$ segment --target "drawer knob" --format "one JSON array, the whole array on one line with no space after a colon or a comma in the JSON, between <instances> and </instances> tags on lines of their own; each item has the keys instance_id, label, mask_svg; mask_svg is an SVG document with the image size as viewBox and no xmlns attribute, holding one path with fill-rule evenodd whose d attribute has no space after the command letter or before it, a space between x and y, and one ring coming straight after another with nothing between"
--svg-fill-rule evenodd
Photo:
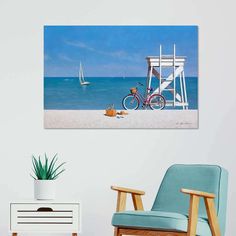
<instances>
[{"instance_id":1,"label":"drawer knob","mask_svg":"<svg viewBox=\"0 0 236 236\"><path fill-rule=\"evenodd\" d=\"M51 212L54 210L52 208L48 207L41 207L37 209L37 212Z\"/></svg>"}]
</instances>

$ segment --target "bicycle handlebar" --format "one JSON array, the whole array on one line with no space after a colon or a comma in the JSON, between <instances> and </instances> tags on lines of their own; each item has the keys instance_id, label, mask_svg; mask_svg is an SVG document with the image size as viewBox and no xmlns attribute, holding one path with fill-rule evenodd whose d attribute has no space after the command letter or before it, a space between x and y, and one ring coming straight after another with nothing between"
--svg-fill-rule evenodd
<instances>
[{"instance_id":1,"label":"bicycle handlebar","mask_svg":"<svg viewBox=\"0 0 236 236\"><path fill-rule=\"evenodd\" d=\"M138 85L143 86L145 85L140 82L137 83L139 84Z\"/></svg>"},{"instance_id":2,"label":"bicycle handlebar","mask_svg":"<svg viewBox=\"0 0 236 236\"><path fill-rule=\"evenodd\" d=\"M140 82L139 83L138 81L137 86L144 86L144 84ZM152 92L153 90L153 88L147 88L148 91Z\"/></svg>"}]
</instances>

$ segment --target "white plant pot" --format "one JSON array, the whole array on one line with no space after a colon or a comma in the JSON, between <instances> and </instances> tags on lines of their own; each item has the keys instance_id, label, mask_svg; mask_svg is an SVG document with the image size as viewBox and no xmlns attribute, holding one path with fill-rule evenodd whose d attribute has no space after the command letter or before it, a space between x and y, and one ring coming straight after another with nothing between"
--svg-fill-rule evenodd
<instances>
[{"instance_id":1,"label":"white plant pot","mask_svg":"<svg viewBox=\"0 0 236 236\"><path fill-rule=\"evenodd\" d=\"M55 183L56 185L55 180L34 180L34 198L37 200L51 200L55 199L55 187L56 189Z\"/></svg>"}]
</instances>

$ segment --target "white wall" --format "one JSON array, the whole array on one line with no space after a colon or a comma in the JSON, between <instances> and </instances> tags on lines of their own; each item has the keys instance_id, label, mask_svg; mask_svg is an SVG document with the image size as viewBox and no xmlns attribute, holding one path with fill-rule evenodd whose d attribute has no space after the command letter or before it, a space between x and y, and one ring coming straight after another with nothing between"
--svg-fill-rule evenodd
<instances>
[{"instance_id":1,"label":"white wall","mask_svg":"<svg viewBox=\"0 0 236 236\"><path fill-rule=\"evenodd\" d=\"M115 209L115 202L116 194L109 189L111 184L127 186L146 190L146 195L144 199L145 209L150 208L160 182L167 167L174 163L203 163L220 164L229 170L230 174L227 227L227 236L236 235L235 168L236 94L235 59L236 52L235 41L235 10L234 1L202 1L184 0L178 1L172 0L158 1L154 0L144 1L124 0L114 1L110 0L90 1L64 1L0 0L0 102L1 106L0 125L0 136L1 140L0 153L1 162L0 167L0 235L8 235L8 204L11 199L31 198L33 189L32 180L29 175L31 167L30 158L31 154L38 154L46 152L51 155L58 152L61 158L67 162L67 171L61 179L61 186L58 191L59 196L71 198L80 198L83 202L83 236L112 236L111 217ZM199 64L200 78L199 82L200 126L199 130L43 130L43 28L44 24L146 24L189 24L199 25Z\"/></svg>"}]
</instances>

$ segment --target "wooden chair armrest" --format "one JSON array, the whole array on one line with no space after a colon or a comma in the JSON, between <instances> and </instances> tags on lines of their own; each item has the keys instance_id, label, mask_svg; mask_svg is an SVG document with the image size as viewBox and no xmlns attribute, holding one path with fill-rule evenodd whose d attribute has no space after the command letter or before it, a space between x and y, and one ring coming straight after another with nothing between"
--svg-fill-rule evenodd
<instances>
[{"instance_id":1,"label":"wooden chair armrest","mask_svg":"<svg viewBox=\"0 0 236 236\"><path fill-rule=\"evenodd\" d=\"M144 195L145 193L144 191L132 189L122 187L112 186L111 185L111 189L119 192L123 192L133 194L140 195Z\"/></svg>"},{"instance_id":2,"label":"wooden chair armrest","mask_svg":"<svg viewBox=\"0 0 236 236\"><path fill-rule=\"evenodd\" d=\"M211 193L205 192L194 190L186 189L182 188L181 191L183 193L193 195L200 197L209 198L215 198L215 194Z\"/></svg>"},{"instance_id":3,"label":"wooden chair armrest","mask_svg":"<svg viewBox=\"0 0 236 236\"><path fill-rule=\"evenodd\" d=\"M118 192L117 205L116 212L124 211L126 207L126 203L127 193L129 193L132 195L132 199L134 207L135 210L139 210L143 211L144 210L142 201L141 196L145 194L145 192L138 190L137 190L126 188L114 186L111 186L111 189L116 191Z\"/></svg>"},{"instance_id":4,"label":"wooden chair armrest","mask_svg":"<svg viewBox=\"0 0 236 236\"><path fill-rule=\"evenodd\" d=\"M216 209L214 205L214 202L215 194L195 190L185 189L181 189L181 192L190 195L190 196L189 217L187 235L196 235L197 224L198 220L198 213L200 197L204 198L205 205L209 223L212 235L215 236L221 236L219 223L218 221Z\"/></svg>"}]
</instances>

